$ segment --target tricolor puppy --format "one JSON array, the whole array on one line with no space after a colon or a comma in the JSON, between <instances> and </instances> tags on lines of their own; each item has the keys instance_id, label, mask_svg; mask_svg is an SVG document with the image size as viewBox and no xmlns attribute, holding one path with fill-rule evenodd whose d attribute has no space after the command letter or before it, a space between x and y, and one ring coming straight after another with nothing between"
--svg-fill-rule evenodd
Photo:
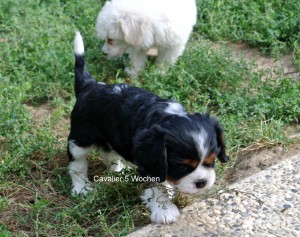
<instances>
[{"instance_id":1,"label":"tricolor puppy","mask_svg":"<svg viewBox=\"0 0 300 237\"><path fill-rule=\"evenodd\" d=\"M182 55L183 51L196 22L197 14L195 0L112 0L106 2L104 6L101 10L97 18L96 25L96 31L99 38L106 41L103 47L103 51L107 54L109 58L117 58L126 53L128 54L132 65L124 70L130 75L135 75L144 68L147 58L147 52L150 48L154 47L158 49L157 63L161 66L164 64L175 64L178 57Z\"/></svg>"},{"instance_id":2,"label":"tricolor puppy","mask_svg":"<svg viewBox=\"0 0 300 237\"><path fill-rule=\"evenodd\" d=\"M68 152L70 159L69 172L71 176L73 185L72 194L86 193L93 188L87 177L88 166L87 157L89 150L93 147L101 148L105 164L110 165L116 170L120 170L122 166L121 162L116 159L118 155L137 166L138 173L144 177L156 177L164 185L186 193L198 193L211 187L215 180L215 172L214 167L216 157L222 162L226 162L230 159L226 156L222 130L218 122L207 114L190 114L177 102L161 98L145 90L125 84L108 85L103 83L97 83L85 68L83 40L80 33L76 33L74 47L75 59L75 83L76 103L71 115L71 130L68 139ZM151 211L151 221L158 223L170 223L176 221L179 216L178 208L173 204L163 185L158 185L145 190L141 198L146 205Z\"/></svg>"}]
</instances>

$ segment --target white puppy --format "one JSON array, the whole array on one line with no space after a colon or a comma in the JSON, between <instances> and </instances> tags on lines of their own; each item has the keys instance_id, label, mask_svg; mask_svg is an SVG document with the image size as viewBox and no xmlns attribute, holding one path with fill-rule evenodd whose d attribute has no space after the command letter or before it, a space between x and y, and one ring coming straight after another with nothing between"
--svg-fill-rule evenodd
<instances>
[{"instance_id":1,"label":"white puppy","mask_svg":"<svg viewBox=\"0 0 300 237\"><path fill-rule=\"evenodd\" d=\"M106 2L104 6L101 10L97 18L96 25L96 31L99 38L106 41L102 50L107 54L109 58L114 58L121 57L124 53L128 53L131 60L131 68L126 68L126 72L130 75L137 75L144 67L147 60L147 51L154 47L158 49L157 62L160 67L165 63L172 65L176 63L178 57L182 55L186 44L196 22L197 14L195 0L112 0Z\"/></svg>"}]
</instances>

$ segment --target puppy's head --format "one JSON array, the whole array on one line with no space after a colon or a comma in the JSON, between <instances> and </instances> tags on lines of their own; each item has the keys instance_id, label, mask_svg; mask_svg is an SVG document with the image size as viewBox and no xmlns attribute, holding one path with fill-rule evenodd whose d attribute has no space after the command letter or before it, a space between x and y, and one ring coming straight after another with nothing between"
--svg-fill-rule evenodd
<instances>
[{"instance_id":1,"label":"puppy's head","mask_svg":"<svg viewBox=\"0 0 300 237\"><path fill-rule=\"evenodd\" d=\"M106 41L105 42L102 49L105 54L110 58L117 58L122 56L126 51L129 47L142 48L146 48L152 45L152 33L148 29L148 23L145 17L140 14L136 12L131 12L125 8L125 10L120 7L116 2L111 2L107 1L103 8L101 10L97 18L96 23L96 31L99 38ZM149 34L148 36L147 31Z\"/></svg>"},{"instance_id":2,"label":"puppy's head","mask_svg":"<svg viewBox=\"0 0 300 237\"><path fill-rule=\"evenodd\" d=\"M230 160L225 153L225 145L223 139L223 132L218 122L207 115L193 114L195 115L178 116L174 116L169 120L160 124L144 130L140 132L135 141L135 152L134 156L140 175L147 176L159 177L161 182L166 180L180 191L188 193L196 193L211 187L215 181L215 172L214 168L216 157L223 163Z\"/></svg>"}]
</instances>

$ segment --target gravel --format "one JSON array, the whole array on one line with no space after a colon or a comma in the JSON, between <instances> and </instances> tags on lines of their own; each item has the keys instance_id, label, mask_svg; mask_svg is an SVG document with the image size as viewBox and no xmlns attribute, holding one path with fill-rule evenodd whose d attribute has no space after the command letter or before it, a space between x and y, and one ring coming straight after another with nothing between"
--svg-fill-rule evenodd
<instances>
[{"instance_id":1,"label":"gravel","mask_svg":"<svg viewBox=\"0 0 300 237\"><path fill-rule=\"evenodd\" d=\"M257 237L300 237L300 155L292 157L232 185L227 188L229 189L219 191L216 197L205 200L199 200L191 205L181 210L181 216L177 223L167 225L151 224L132 233L128 237L142 236L161 237L190 236L194 237L199 236L216 237L237 236L248 237L246 236Z\"/></svg>"}]
</instances>

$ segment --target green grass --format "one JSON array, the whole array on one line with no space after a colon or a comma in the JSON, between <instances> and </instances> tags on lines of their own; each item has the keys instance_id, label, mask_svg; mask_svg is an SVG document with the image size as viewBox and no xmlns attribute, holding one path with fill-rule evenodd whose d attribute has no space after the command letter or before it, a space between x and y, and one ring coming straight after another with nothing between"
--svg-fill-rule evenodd
<instances>
[{"instance_id":1,"label":"green grass","mask_svg":"<svg viewBox=\"0 0 300 237\"><path fill-rule=\"evenodd\" d=\"M299 48L300 32L300 21L299 17L300 7L300 2L293 0L284 1L262 0L257 0L251 1L243 0L239 1L235 0L204 0L198 2L199 13L198 18L197 30L207 37L214 40L226 39L245 42L252 46L259 47L262 51L277 57L289 51L294 51L295 60L298 70L300 67L300 52Z\"/></svg>"},{"instance_id":2,"label":"green grass","mask_svg":"<svg viewBox=\"0 0 300 237\"><path fill-rule=\"evenodd\" d=\"M84 198L74 198L70 196L71 183L66 168L68 161L66 153L66 139L69 128L68 118L74 102L73 83L73 65L74 61L72 49L75 30L80 30L84 38L88 66L91 73L97 80L108 82L127 82L147 89L163 97L178 100L191 112L202 112L209 111L220 119L225 129L228 152L234 160L240 150L254 144L260 144L265 147L300 142L286 137L286 128L291 124L299 123L300 105L300 82L283 75L276 80L261 81L266 72L253 72L254 65L235 59L229 50L215 47L209 39L243 41L269 54L277 56L292 50L295 56L295 64L299 65L299 0L279 1L197 1L199 9L197 26L185 52L175 67L162 76L152 64L137 78L128 79L124 72L123 59L116 61L107 61L101 52L101 43L95 36L94 25L95 19L104 1L88 0L76 1L50 0L46 1L22 0L9 0L0 2L0 192L0 222L0 236L22 236L26 235L45 236L124 236L136 227L149 223L149 212L140 204L139 197L143 185L130 182L122 183L95 183L96 191ZM104 170L99 158L99 154L92 154L90 175L111 175ZM35 107L37 111L45 103L49 104L54 112L43 117L35 117L27 107ZM227 167L217 166L219 180Z\"/></svg>"}]
</instances>

